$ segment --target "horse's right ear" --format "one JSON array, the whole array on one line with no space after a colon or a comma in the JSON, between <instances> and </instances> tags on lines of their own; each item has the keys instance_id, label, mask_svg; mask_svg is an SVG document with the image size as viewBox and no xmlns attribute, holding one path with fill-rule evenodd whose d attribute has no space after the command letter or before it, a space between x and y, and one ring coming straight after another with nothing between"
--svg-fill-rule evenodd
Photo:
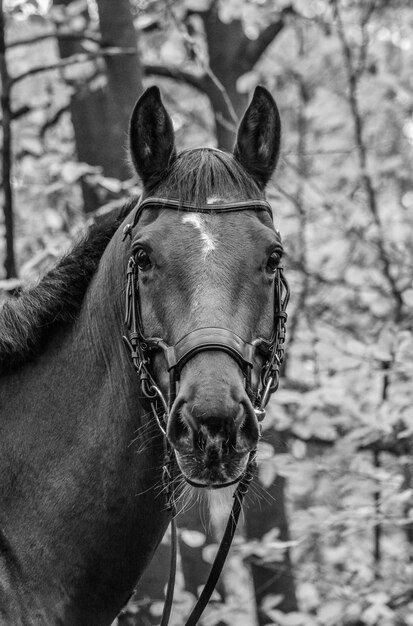
<instances>
[{"instance_id":1,"label":"horse's right ear","mask_svg":"<svg viewBox=\"0 0 413 626\"><path fill-rule=\"evenodd\" d=\"M257 183L259 187L264 188L271 176L276 166L279 154L281 137L281 124L279 112L276 103L267 89L262 86L257 86L250 104L241 121L238 131L236 144L234 150L234 156Z\"/></svg>"},{"instance_id":2,"label":"horse's right ear","mask_svg":"<svg viewBox=\"0 0 413 626\"><path fill-rule=\"evenodd\" d=\"M172 122L162 102L159 87L153 86L146 90L136 103L130 121L130 147L132 159L137 172L145 187L154 185L159 181L176 155Z\"/></svg>"}]
</instances>

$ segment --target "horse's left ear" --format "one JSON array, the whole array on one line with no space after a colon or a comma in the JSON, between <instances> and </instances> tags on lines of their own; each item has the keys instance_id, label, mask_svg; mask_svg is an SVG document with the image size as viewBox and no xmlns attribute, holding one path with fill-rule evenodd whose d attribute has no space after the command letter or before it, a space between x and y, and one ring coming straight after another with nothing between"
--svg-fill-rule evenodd
<instances>
[{"instance_id":1,"label":"horse's left ear","mask_svg":"<svg viewBox=\"0 0 413 626\"><path fill-rule=\"evenodd\" d=\"M132 159L137 172L145 187L154 185L161 179L165 171L176 155L174 140L174 134L172 122L162 102L159 87L153 86L146 90L136 103L130 121L130 147Z\"/></svg>"},{"instance_id":2,"label":"horse's left ear","mask_svg":"<svg viewBox=\"0 0 413 626\"><path fill-rule=\"evenodd\" d=\"M254 179L260 187L264 188L271 176L276 166L279 154L281 137L281 124L279 112L276 103L267 89L262 86L257 86L250 104L239 126L234 152L234 156Z\"/></svg>"}]
</instances>

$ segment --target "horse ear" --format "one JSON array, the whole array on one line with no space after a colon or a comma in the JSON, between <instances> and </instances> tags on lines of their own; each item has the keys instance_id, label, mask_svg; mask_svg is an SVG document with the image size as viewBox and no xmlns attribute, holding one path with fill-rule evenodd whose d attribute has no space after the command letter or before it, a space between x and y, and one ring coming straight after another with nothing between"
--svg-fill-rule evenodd
<instances>
[{"instance_id":1,"label":"horse ear","mask_svg":"<svg viewBox=\"0 0 413 626\"><path fill-rule=\"evenodd\" d=\"M158 182L176 155L174 140L174 134L172 122L162 102L159 88L155 85L146 90L136 103L130 121L130 151L135 168L145 187L150 186Z\"/></svg>"},{"instance_id":2,"label":"horse ear","mask_svg":"<svg viewBox=\"0 0 413 626\"><path fill-rule=\"evenodd\" d=\"M281 137L281 122L279 113L276 103L267 89L257 85L251 102L242 119L239 127L234 152L234 156L254 179L260 187L264 188L271 176L277 163L279 154Z\"/></svg>"}]
</instances>

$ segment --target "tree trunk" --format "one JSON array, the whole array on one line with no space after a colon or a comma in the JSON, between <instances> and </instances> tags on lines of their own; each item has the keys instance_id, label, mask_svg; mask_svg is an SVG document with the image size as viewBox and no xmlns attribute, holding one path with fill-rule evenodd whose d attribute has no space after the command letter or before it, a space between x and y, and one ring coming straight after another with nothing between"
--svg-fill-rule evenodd
<instances>
[{"instance_id":1,"label":"tree trunk","mask_svg":"<svg viewBox=\"0 0 413 626\"><path fill-rule=\"evenodd\" d=\"M2 91L1 95L2 123L3 133L2 162L3 210L4 214L6 249L5 263L4 264L7 279L17 277L14 248L14 229L13 198L11 182L11 176L12 158L11 151L12 129L11 127L12 117L10 97L10 78L8 70L6 55L5 34L5 17L3 9L3 1L0 0L0 71Z\"/></svg>"},{"instance_id":2,"label":"tree trunk","mask_svg":"<svg viewBox=\"0 0 413 626\"><path fill-rule=\"evenodd\" d=\"M216 134L219 148L232 151L235 141L235 133L238 121L247 106L248 95L237 91L236 85L238 78L250 68L245 62L242 50L246 37L243 31L242 23L238 20L234 20L229 23L223 23L219 18L217 7L213 6L210 10L202 14L209 55L209 64L213 74L225 90L227 99L213 80L209 80L208 95L212 105L216 124ZM229 110L228 99L230 100L233 110Z\"/></svg>"},{"instance_id":3,"label":"tree trunk","mask_svg":"<svg viewBox=\"0 0 413 626\"><path fill-rule=\"evenodd\" d=\"M245 110L250 94L238 92L237 81L244 74L252 70L267 48L284 28L286 15L295 13L294 8L289 4L280 11L278 20L269 24L254 41L245 36L241 21L236 19L226 23L220 20L217 2L215 0L206 11L191 10L187 11L187 20L194 14L199 16L203 23L209 62L202 76L176 67L150 65L145 67L145 72L149 75L157 75L184 82L198 90L209 98L214 113L218 148L231 151L235 142L235 133L239 119Z\"/></svg>"},{"instance_id":4,"label":"tree trunk","mask_svg":"<svg viewBox=\"0 0 413 626\"><path fill-rule=\"evenodd\" d=\"M111 0L97 0L99 15L101 36L104 46L125 48L137 50L134 54L129 54L113 56L107 56L105 60L108 85L108 92L116 112L116 131L120 138L124 138L127 130L132 109L137 99L142 93L142 71L137 48L137 35L134 25L129 0L119 0L115 3ZM126 171L124 162L118 165L121 172Z\"/></svg>"},{"instance_id":5,"label":"tree trunk","mask_svg":"<svg viewBox=\"0 0 413 626\"><path fill-rule=\"evenodd\" d=\"M292 11L291 7L286 7L281 11L279 19L264 29L256 40L250 40L245 34L241 20L235 19L228 23L220 21L217 3L213 2L209 10L198 13L203 21L209 57L209 66L212 73L204 77L204 89L210 100L214 113L216 125L216 134L219 148L231 151L235 142L235 132L239 119L244 112L248 102L249 94L238 92L237 87L237 81L244 74L251 71L266 49L284 27L284 16Z\"/></svg>"},{"instance_id":6,"label":"tree trunk","mask_svg":"<svg viewBox=\"0 0 413 626\"><path fill-rule=\"evenodd\" d=\"M262 564L258 559L250 562L253 579L257 609L257 618L259 626L263 626L272 623L259 608L266 595L279 595L284 596L277 609L285 613L297 610L297 605L292 568L288 549L286 550L282 561ZM245 525L248 540L261 539L265 534L274 529L279 529L278 539L282 541L289 541L288 521L286 514L284 493L286 481L283 477L277 476L271 486L265 490L270 495L261 499L259 506L251 505L245 508ZM267 431L265 440L273 445L276 451L285 448L285 444L281 447L279 435L273 431Z\"/></svg>"},{"instance_id":7,"label":"tree trunk","mask_svg":"<svg viewBox=\"0 0 413 626\"><path fill-rule=\"evenodd\" d=\"M92 91L87 84L82 86L71 97L71 113L78 159L91 165L102 167L103 175L124 180L132 176L127 157L127 138L129 119L134 103L142 92L142 73L137 48L137 37L128 0L118 0L115 9L112 0L97 0L103 46L136 49L136 54L128 53L105 57L105 70L107 82L104 88ZM99 199L94 189L84 183L83 190L86 212L95 210L99 204ZM78 41L59 40L60 57L65 58L82 50ZM70 0L54 0L55 4L66 6L70 4Z\"/></svg>"}]
</instances>

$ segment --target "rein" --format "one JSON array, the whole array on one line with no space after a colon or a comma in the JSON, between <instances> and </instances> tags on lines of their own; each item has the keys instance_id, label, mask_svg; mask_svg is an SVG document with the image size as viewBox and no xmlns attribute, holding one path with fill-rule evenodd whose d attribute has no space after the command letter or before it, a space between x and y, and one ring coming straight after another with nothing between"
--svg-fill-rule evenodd
<instances>
[{"instance_id":1,"label":"rein","mask_svg":"<svg viewBox=\"0 0 413 626\"><path fill-rule=\"evenodd\" d=\"M162 338L145 337L140 306L138 269L133 252L128 261L125 309L125 321L126 333L123 337L139 380L141 391L150 403L152 411L163 436L164 456L162 480L167 502L167 508L172 514L171 527L172 544L170 572L161 626L167 626L172 606L176 567L177 541L173 486L174 452L166 436L168 418L176 397L181 371L191 358L202 351L217 350L227 352L237 363L243 372L247 392L252 401L257 421L264 420L266 406L272 393L278 389L281 364L284 356L285 326L287 319L286 309L290 292L282 267L277 267L274 286L274 326L270 340L259 337L249 343L230 329L218 327L197 328L184 335L171 347ZM250 453L246 468L240 478L234 496L234 501L224 534L205 586L185 625L190 626L196 625L212 594L222 570L235 533L243 501L256 466L256 449ZM218 205L195 205L170 199L151 197L142 200L138 206L132 223L126 225L123 232L123 241L129 236L132 240L132 230L137 224L144 209L157 208L200 213L226 213L246 210L265 211L272 217L272 208L265 200L254 200ZM159 350L163 351L169 374L169 393L167 401L150 372L150 354ZM261 368L259 388L254 392L251 385L251 375L256 353L261 353L265 360ZM162 418L158 415L157 404L162 408ZM186 481L199 488L204 486Z\"/></svg>"}]
</instances>

